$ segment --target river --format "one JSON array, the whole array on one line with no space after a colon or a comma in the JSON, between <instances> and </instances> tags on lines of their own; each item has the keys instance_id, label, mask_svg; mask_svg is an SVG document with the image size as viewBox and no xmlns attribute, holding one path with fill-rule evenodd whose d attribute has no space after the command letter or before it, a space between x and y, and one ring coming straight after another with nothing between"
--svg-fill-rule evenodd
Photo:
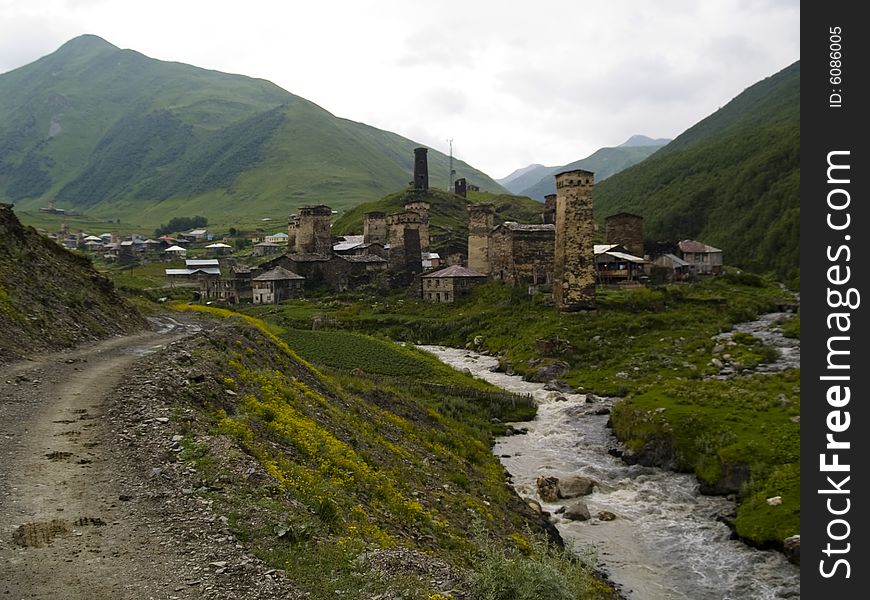
<instances>
[{"instance_id":1,"label":"river","mask_svg":"<svg viewBox=\"0 0 870 600\"><path fill-rule=\"evenodd\" d=\"M732 510L734 504L723 498L700 495L694 476L625 463L607 452L619 445L606 425L609 416L593 414L599 409L611 406L616 399L600 399L588 404L584 395L544 391L544 384L526 382L519 377L491 371L498 359L464 350L434 346L420 346L444 362L514 393L532 394L539 406L535 420L515 426L529 429L527 434L502 437L497 440L493 451L512 475L513 486L522 497L539 500L535 482L539 476L578 474L591 477L599 483L593 494L584 498L593 518L584 522L572 522L555 515L555 523L564 539L572 541L578 553L594 548L600 566L631 600L762 600L800 597L799 567L790 564L780 552L757 550L731 538L728 526L715 520L716 514ZM618 515L614 521L602 521L593 516L603 509ZM562 505L542 503L543 509L553 513Z\"/></svg>"}]
</instances>

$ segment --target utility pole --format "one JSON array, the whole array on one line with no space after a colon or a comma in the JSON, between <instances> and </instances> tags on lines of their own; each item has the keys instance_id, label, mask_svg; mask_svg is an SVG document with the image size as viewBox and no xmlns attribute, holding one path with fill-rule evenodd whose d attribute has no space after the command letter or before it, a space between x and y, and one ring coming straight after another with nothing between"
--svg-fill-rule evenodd
<instances>
[{"instance_id":1,"label":"utility pole","mask_svg":"<svg viewBox=\"0 0 870 600\"><path fill-rule=\"evenodd\" d=\"M453 138L448 138L449 148L449 166L448 189L447 187L448 192L454 192L454 176L455 172L453 168L453 161L452 146Z\"/></svg>"}]
</instances>

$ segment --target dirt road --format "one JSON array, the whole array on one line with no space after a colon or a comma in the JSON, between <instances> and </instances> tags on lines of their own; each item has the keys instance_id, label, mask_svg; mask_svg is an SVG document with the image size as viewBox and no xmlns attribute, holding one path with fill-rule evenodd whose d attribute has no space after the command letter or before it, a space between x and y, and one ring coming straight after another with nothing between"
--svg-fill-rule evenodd
<instances>
[{"instance_id":1,"label":"dirt road","mask_svg":"<svg viewBox=\"0 0 870 600\"><path fill-rule=\"evenodd\" d=\"M193 470L163 463L156 444L168 446L176 439L166 407L159 417L149 413L155 393L147 374L160 366L147 355L192 333L179 327L173 331L151 332L112 339L73 351L54 354L0 368L0 598L70 600L178 598L291 598L277 576L243 551L203 499L194 496L183 478Z\"/></svg>"}]
</instances>

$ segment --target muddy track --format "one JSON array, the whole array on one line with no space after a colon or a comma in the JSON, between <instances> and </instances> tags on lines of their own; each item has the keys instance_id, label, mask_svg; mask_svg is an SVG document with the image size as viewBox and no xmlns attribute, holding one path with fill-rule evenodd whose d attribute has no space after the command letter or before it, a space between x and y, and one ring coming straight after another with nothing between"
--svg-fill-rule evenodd
<instances>
[{"instance_id":1,"label":"muddy track","mask_svg":"<svg viewBox=\"0 0 870 600\"><path fill-rule=\"evenodd\" d=\"M131 382L141 375L146 356L193 333L177 327L174 331L150 332L110 339L84 348L0 367L0 598L57 599L243 598L255 587L237 576L228 590L221 590L221 574L226 568L219 561L205 562L221 555L206 530L216 518L190 502L173 502L171 490L166 499L150 499L130 491L143 489L148 456L136 457L136 447L125 448L119 441L118 430L125 427L107 416L120 413L116 404L126 399L140 406L148 398L136 397L137 389ZM168 417L150 420L157 426L165 425ZM246 571L263 576L253 563ZM262 597L285 597L277 591ZM122 395L117 389L127 385Z\"/></svg>"}]
</instances>

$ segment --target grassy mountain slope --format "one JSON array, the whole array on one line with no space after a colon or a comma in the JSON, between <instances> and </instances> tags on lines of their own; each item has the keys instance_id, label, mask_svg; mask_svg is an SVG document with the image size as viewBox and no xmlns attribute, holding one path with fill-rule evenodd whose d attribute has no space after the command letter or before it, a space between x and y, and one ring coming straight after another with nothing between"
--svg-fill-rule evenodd
<instances>
[{"instance_id":1,"label":"grassy mountain slope","mask_svg":"<svg viewBox=\"0 0 870 600\"><path fill-rule=\"evenodd\" d=\"M414 200L422 200L430 203L430 235L450 233L452 239L464 239L467 235L468 217L466 207L476 203L490 202L496 205L497 220L510 220L526 223L540 223L542 206L538 203L526 197L506 194L494 194L483 192L469 192L467 198L438 190L431 189L425 192L410 190L391 194L377 201L362 204L340 216L333 224L333 232L339 235L355 233L362 233L364 214L371 211L396 212L403 210L404 203Z\"/></svg>"},{"instance_id":2,"label":"grassy mountain slope","mask_svg":"<svg viewBox=\"0 0 870 600\"><path fill-rule=\"evenodd\" d=\"M270 82L151 59L133 51L122 50L95 36L80 36L36 62L0 76L0 196L16 202L19 210L32 211L55 197L61 207L82 210L95 217L117 219L152 227L178 214L205 214L213 224L238 224L238 219L283 218L299 205L324 202L340 210L407 186L413 167L413 148L420 144L388 132L334 116L312 103L289 93ZM503 191L495 181L461 161L454 161L458 175L488 190ZM430 149L429 160L433 185L438 185L437 173L447 172L448 157Z\"/></svg>"},{"instance_id":3,"label":"grassy mountain slope","mask_svg":"<svg viewBox=\"0 0 870 600\"><path fill-rule=\"evenodd\" d=\"M698 239L723 249L728 263L755 270L772 271L782 278L793 280L798 274L799 240L800 63L796 62L775 75L752 86L714 114L695 125L647 160L609 179L595 190L595 212L600 217L624 210L644 215L647 239L662 240Z\"/></svg>"},{"instance_id":4,"label":"grassy mountain slope","mask_svg":"<svg viewBox=\"0 0 870 600\"><path fill-rule=\"evenodd\" d=\"M21 225L8 204L0 204L0 362L38 351L71 346L78 343L132 330L145 325L136 310L116 294L112 282L94 271L88 258L68 251L29 228Z\"/></svg>"},{"instance_id":5,"label":"grassy mountain slope","mask_svg":"<svg viewBox=\"0 0 870 600\"><path fill-rule=\"evenodd\" d=\"M610 148L601 148L586 158L558 167L551 168L549 172L543 173L540 179L518 193L543 201L546 195L556 193L554 175L559 172L577 169L582 169L595 173L596 181L601 181L645 159L659 149L662 146L646 145L644 146L622 146Z\"/></svg>"}]
</instances>

